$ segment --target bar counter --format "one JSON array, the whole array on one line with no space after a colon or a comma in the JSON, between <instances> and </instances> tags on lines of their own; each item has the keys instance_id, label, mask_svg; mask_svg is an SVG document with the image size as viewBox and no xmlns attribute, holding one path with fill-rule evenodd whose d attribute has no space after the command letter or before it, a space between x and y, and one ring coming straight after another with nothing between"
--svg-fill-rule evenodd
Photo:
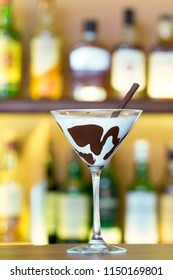
<instances>
[{"instance_id":1,"label":"bar counter","mask_svg":"<svg viewBox=\"0 0 173 280\"><path fill-rule=\"evenodd\" d=\"M0 260L112 260L116 259L123 260L173 260L173 244L141 244L143 245L121 244L120 246L128 249L128 253L120 255L100 255L96 254L84 255L75 255L67 254L66 251L67 248L77 246L76 244L56 244L54 245L44 245L40 246L36 245L0 245Z\"/></svg>"}]
</instances>

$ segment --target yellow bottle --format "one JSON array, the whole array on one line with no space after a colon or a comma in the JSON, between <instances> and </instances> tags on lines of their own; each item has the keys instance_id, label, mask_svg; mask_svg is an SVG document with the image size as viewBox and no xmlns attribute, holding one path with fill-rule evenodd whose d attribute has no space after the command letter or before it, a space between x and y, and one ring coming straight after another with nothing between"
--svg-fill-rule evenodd
<instances>
[{"instance_id":1,"label":"yellow bottle","mask_svg":"<svg viewBox=\"0 0 173 280\"><path fill-rule=\"evenodd\" d=\"M18 242L22 240L21 233L19 229L21 213L22 209L22 199L23 195L22 192L22 188L19 181L17 177L18 167L18 156L16 144L17 144L15 140L11 139L7 139L4 143L0 155L0 242Z\"/></svg>"},{"instance_id":2,"label":"yellow bottle","mask_svg":"<svg viewBox=\"0 0 173 280\"><path fill-rule=\"evenodd\" d=\"M62 95L62 83L61 60L61 44L62 42L60 34L56 30L56 25L55 18L53 12L53 6L52 0L40 0L36 23L34 33L31 39L30 44L30 95L32 99L40 99L44 98L55 99L59 99Z\"/></svg>"},{"instance_id":3,"label":"yellow bottle","mask_svg":"<svg viewBox=\"0 0 173 280\"><path fill-rule=\"evenodd\" d=\"M158 18L157 42L155 46L149 54L148 59L148 78L147 93L150 98L162 98L160 99L169 98L173 98L173 81L172 77L173 67L173 19L171 15L167 14L163 14Z\"/></svg>"}]
</instances>

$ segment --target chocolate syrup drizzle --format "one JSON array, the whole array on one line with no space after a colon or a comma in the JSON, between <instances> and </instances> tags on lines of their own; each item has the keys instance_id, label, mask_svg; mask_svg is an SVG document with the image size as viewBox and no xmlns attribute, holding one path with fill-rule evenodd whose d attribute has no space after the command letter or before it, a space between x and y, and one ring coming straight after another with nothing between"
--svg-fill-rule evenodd
<instances>
[{"instance_id":1,"label":"chocolate syrup drizzle","mask_svg":"<svg viewBox=\"0 0 173 280\"><path fill-rule=\"evenodd\" d=\"M75 142L79 147L85 147L86 145L90 145L90 149L92 153L83 153L76 149L76 151L79 155L81 157L90 165L93 165L95 162L93 155L99 156L101 153L104 146L106 142L109 137L112 137L112 142L113 146L110 151L103 156L103 159L106 160L113 154L115 150L122 140L122 139L118 138L119 131L119 127L115 126L109 129L105 135L103 136L104 131L102 127L98 125L90 124L92 125L82 125L72 127L67 130Z\"/></svg>"}]
</instances>

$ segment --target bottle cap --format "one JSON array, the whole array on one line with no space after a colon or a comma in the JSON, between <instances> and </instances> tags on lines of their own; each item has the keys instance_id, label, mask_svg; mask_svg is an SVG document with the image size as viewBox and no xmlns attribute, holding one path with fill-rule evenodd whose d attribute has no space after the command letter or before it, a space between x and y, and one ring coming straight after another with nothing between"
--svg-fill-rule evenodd
<instances>
[{"instance_id":1,"label":"bottle cap","mask_svg":"<svg viewBox=\"0 0 173 280\"><path fill-rule=\"evenodd\" d=\"M158 28L157 26L158 31L157 31L160 37L166 40L169 40L172 36L173 29L172 24L172 16L168 14L164 14L160 15L160 16L158 20Z\"/></svg>"},{"instance_id":2,"label":"bottle cap","mask_svg":"<svg viewBox=\"0 0 173 280\"><path fill-rule=\"evenodd\" d=\"M134 146L134 152L135 160L139 162L144 162L148 161L149 151L149 142L147 140L143 139L138 139L140 140L135 141Z\"/></svg>"},{"instance_id":3,"label":"bottle cap","mask_svg":"<svg viewBox=\"0 0 173 280\"><path fill-rule=\"evenodd\" d=\"M168 158L169 160L173 160L173 141L169 141L169 143L167 145L167 152Z\"/></svg>"},{"instance_id":4,"label":"bottle cap","mask_svg":"<svg viewBox=\"0 0 173 280\"><path fill-rule=\"evenodd\" d=\"M159 19L164 21L168 21L172 20L172 19L171 15L167 14L163 14L161 15L160 15Z\"/></svg>"},{"instance_id":5,"label":"bottle cap","mask_svg":"<svg viewBox=\"0 0 173 280\"><path fill-rule=\"evenodd\" d=\"M84 31L88 31L95 32L97 31L97 22L94 20L88 20L84 22Z\"/></svg>"},{"instance_id":6,"label":"bottle cap","mask_svg":"<svg viewBox=\"0 0 173 280\"><path fill-rule=\"evenodd\" d=\"M169 150L168 152L168 156L169 160L173 160L173 150Z\"/></svg>"},{"instance_id":7,"label":"bottle cap","mask_svg":"<svg viewBox=\"0 0 173 280\"><path fill-rule=\"evenodd\" d=\"M134 11L131 9L126 9L124 13L124 22L127 24L133 24L134 22Z\"/></svg>"}]
</instances>

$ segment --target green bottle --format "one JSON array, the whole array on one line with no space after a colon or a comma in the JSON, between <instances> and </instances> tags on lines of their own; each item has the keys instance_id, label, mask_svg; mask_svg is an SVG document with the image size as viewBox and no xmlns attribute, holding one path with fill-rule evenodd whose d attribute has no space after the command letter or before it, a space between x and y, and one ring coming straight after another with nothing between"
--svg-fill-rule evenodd
<instances>
[{"instance_id":1,"label":"green bottle","mask_svg":"<svg viewBox=\"0 0 173 280\"><path fill-rule=\"evenodd\" d=\"M67 176L65 181L63 185L62 185L58 194L57 205L57 234L59 242L72 243L82 243L88 241L90 227L91 207L90 201L91 201L90 191L88 190L88 186L84 178L84 172L82 162L74 152L73 152L67 168Z\"/></svg>"},{"instance_id":2,"label":"green bottle","mask_svg":"<svg viewBox=\"0 0 173 280\"><path fill-rule=\"evenodd\" d=\"M167 156L166 173L160 190L159 205L159 214L160 234L160 242L169 244L173 243L173 214L172 216L173 210L173 145L172 140L170 144L169 142L166 151Z\"/></svg>"},{"instance_id":3,"label":"green bottle","mask_svg":"<svg viewBox=\"0 0 173 280\"><path fill-rule=\"evenodd\" d=\"M134 178L127 191L125 199L125 220L124 239L126 243L158 243L157 206L157 194L154 188L154 186L150 177L149 168L149 143L147 140L139 139L134 144L134 149L135 169Z\"/></svg>"},{"instance_id":4,"label":"green bottle","mask_svg":"<svg viewBox=\"0 0 173 280\"><path fill-rule=\"evenodd\" d=\"M57 204L56 198L57 194L58 186L55 180L54 173L54 169L53 160L50 154L48 157L46 163L46 188L44 204L45 216L45 225L47 240L49 244L53 244L58 242L57 238L56 229L57 225L56 218L57 211L56 210L56 202Z\"/></svg>"},{"instance_id":5,"label":"green bottle","mask_svg":"<svg viewBox=\"0 0 173 280\"><path fill-rule=\"evenodd\" d=\"M106 242L113 243L117 243L121 242L121 230L119 222L120 222L119 202L118 193L118 181L115 172L110 164L108 164L108 165L104 167L101 174L100 187L100 217L102 233L103 237Z\"/></svg>"},{"instance_id":6,"label":"green bottle","mask_svg":"<svg viewBox=\"0 0 173 280\"><path fill-rule=\"evenodd\" d=\"M22 50L20 37L14 26L13 17L12 0L0 0L0 98L14 98L18 95L20 91L21 81L21 70Z\"/></svg>"}]
</instances>

